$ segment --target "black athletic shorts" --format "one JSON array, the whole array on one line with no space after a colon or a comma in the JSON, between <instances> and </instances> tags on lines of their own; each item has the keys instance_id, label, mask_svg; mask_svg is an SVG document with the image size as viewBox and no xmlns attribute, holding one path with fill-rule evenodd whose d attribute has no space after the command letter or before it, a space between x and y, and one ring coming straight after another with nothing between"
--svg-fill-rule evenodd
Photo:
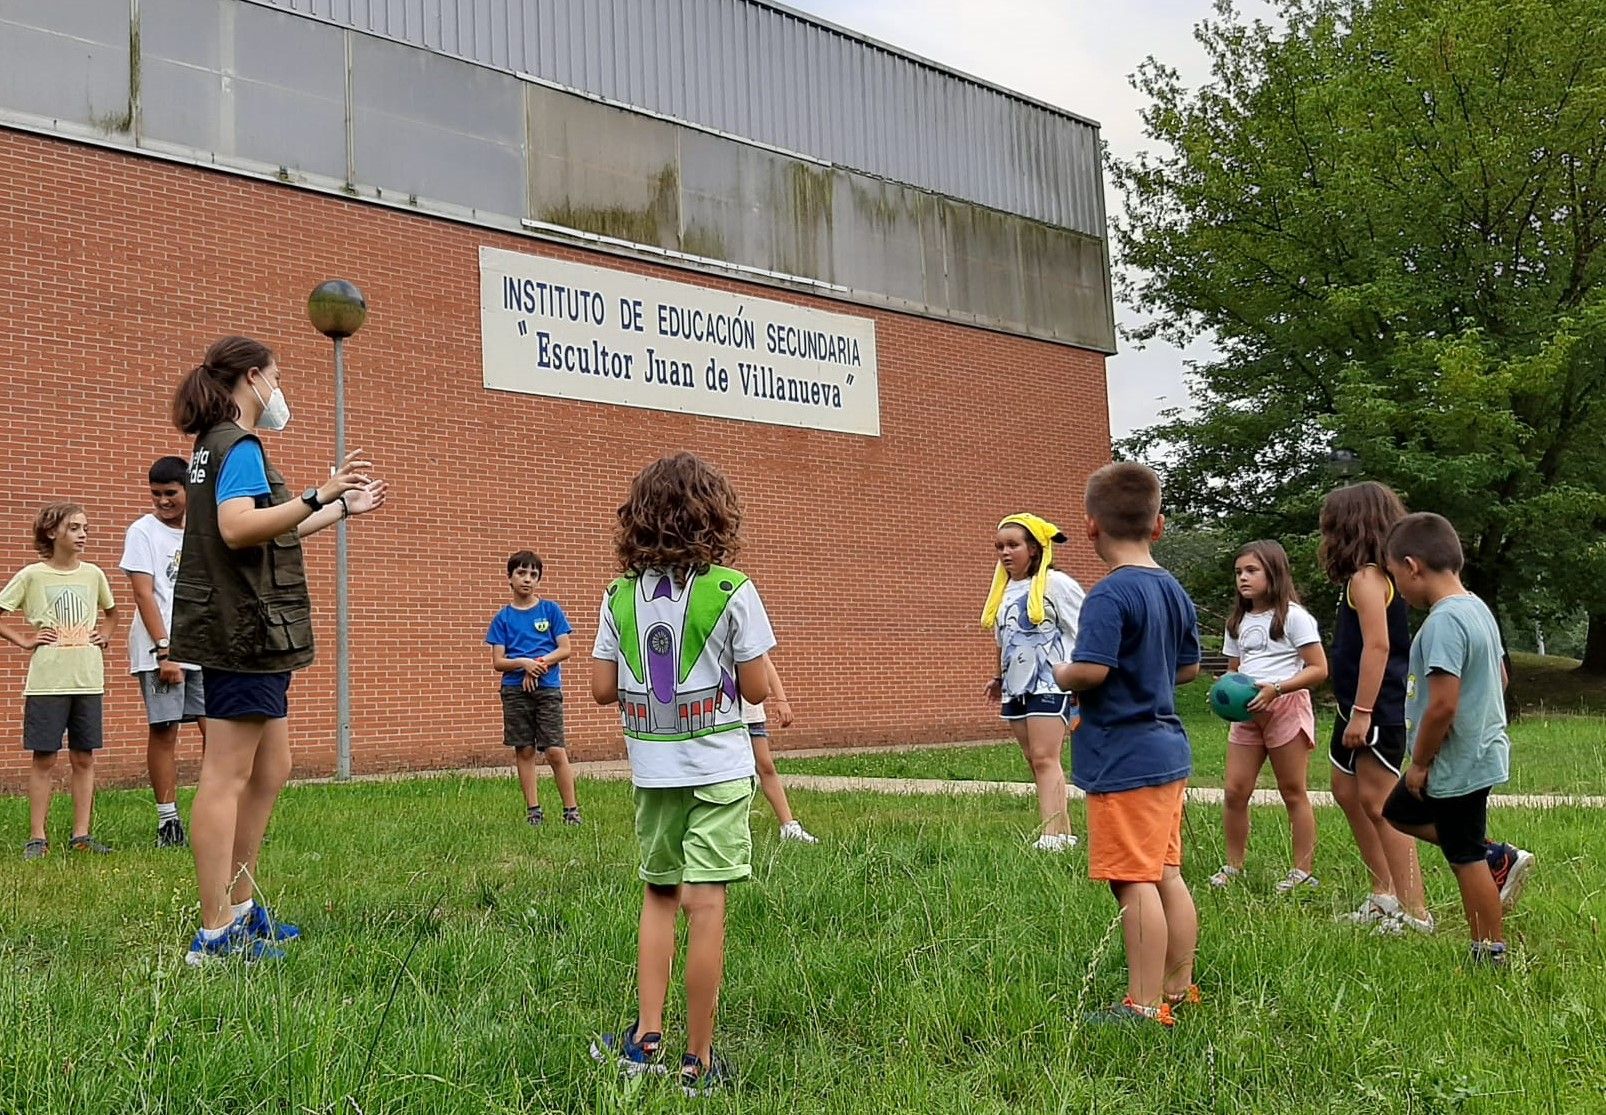
<instances>
[{"instance_id":1,"label":"black athletic shorts","mask_svg":"<svg viewBox=\"0 0 1606 1115\"><path fill-rule=\"evenodd\" d=\"M1490 791L1487 787L1462 796L1438 798L1427 795L1418 799L1401 781L1384 804L1383 817L1397 828L1414 828L1432 824L1437 832L1439 846L1446 860L1453 866L1465 866L1486 859L1486 838L1487 804Z\"/></svg>"},{"instance_id":2,"label":"black athletic shorts","mask_svg":"<svg viewBox=\"0 0 1606 1115\"><path fill-rule=\"evenodd\" d=\"M102 712L103 698L101 694L74 694L70 695L29 695L24 698L23 749L39 754L54 754L61 749L64 735L71 752L92 752L102 747Z\"/></svg>"},{"instance_id":3,"label":"black athletic shorts","mask_svg":"<svg viewBox=\"0 0 1606 1115\"><path fill-rule=\"evenodd\" d=\"M1373 724L1368 735L1367 747L1351 749L1344 746L1343 737L1348 724L1347 719L1341 712L1335 721L1329 749L1331 763L1338 770L1351 775L1356 774L1356 763L1362 752L1369 752L1388 770L1397 776L1402 773L1408 734L1404 725L1385 725Z\"/></svg>"}]
</instances>

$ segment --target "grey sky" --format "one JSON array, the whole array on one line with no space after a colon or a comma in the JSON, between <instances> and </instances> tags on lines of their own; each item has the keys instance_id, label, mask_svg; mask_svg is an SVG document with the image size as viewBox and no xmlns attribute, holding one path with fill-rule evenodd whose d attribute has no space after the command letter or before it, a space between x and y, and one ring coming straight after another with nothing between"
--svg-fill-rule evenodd
<instances>
[{"instance_id":1,"label":"grey sky","mask_svg":"<svg viewBox=\"0 0 1606 1115\"><path fill-rule=\"evenodd\" d=\"M1127 79L1150 54L1178 69L1185 83L1196 86L1209 78L1205 55L1192 36L1193 25L1212 13L1212 0L961 0L787 0L792 6L942 63L1100 121L1103 137L1117 155L1129 155L1144 146L1139 112L1143 101ZM1120 353L1107 362L1112 433L1117 437L1152 422L1160 409L1186 403L1185 361L1209 354L1208 344L1197 344L1185 352L1156 341L1139 351L1123 338ZM1251 14L1264 14L1264 3L1248 0L1239 7ZM1118 325L1137 321L1127 307L1117 306ZM1109 210L1119 211L1119 198L1107 188Z\"/></svg>"}]
</instances>

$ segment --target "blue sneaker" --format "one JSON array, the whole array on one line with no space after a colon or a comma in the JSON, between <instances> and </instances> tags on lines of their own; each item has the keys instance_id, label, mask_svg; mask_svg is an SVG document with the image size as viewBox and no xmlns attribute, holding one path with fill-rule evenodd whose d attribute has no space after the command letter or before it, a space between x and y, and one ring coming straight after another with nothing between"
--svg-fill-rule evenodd
<instances>
[{"instance_id":1,"label":"blue sneaker","mask_svg":"<svg viewBox=\"0 0 1606 1115\"><path fill-rule=\"evenodd\" d=\"M715 1051L711 1050L709 1063L705 1064L694 1054L688 1052L683 1057L679 1075L680 1086L685 1095L692 1098L704 1097L729 1087L733 1080L728 1064Z\"/></svg>"},{"instance_id":2,"label":"blue sneaker","mask_svg":"<svg viewBox=\"0 0 1606 1115\"><path fill-rule=\"evenodd\" d=\"M662 1034L654 1032L637 1035L639 1021L620 1033L603 1033L591 1044L590 1051L594 1060L603 1063L615 1061L626 1075L634 1076L644 1074L663 1075L666 1070L662 1062Z\"/></svg>"},{"instance_id":3,"label":"blue sneaker","mask_svg":"<svg viewBox=\"0 0 1606 1115\"><path fill-rule=\"evenodd\" d=\"M214 961L237 957L249 963L265 960L283 959L285 952L265 941L251 936L245 929L242 921L236 921L223 934L209 938L199 929L186 955L186 963L193 967L199 967Z\"/></svg>"},{"instance_id":4,"label":"blue sneaker","mask_svg":"<svg viewBox=\"0 0 1606 1115\"><path fill-rule=\"evenodd\" d=\"M239 923L250 937L256 940L281 943L300 939L301 933L297 926L280 921L259 901L254 901L249 911L241 918Z\"/></svg>"}]
</instances>

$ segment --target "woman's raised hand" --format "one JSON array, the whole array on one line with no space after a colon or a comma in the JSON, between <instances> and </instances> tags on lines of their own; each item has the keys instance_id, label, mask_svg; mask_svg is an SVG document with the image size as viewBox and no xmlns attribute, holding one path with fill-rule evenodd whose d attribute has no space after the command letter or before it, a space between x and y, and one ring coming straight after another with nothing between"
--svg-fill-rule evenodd
<instances>
[{"instance_id":1,"label":"woman's raised hand","mask_svg":"<svg viewBox=\"0 0 1606 1115\"><path fill-rule=\"evenodd\" d=\"M348 492L356 491L365 487L371 482L366 470L372 468L372 463L361 458L362 450L358 449L348 454L332 471L331 478L318 489L319 501L326 505L332 503Z\"/></svg>"}]
</instances>

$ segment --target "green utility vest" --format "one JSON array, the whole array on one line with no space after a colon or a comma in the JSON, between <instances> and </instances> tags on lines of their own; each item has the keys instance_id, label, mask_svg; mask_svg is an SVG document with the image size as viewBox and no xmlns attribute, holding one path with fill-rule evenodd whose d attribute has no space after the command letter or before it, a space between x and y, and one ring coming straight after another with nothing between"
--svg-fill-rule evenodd
<instances>
[{"instance_id":1,"label":"green utility vest","mask_svg":"<svg viewBox=\"0 0 1606 1115\"><path fill-rule=\"evenodd\" d=\"M218 528L217 483L226 457L238 442L255 436L230 420L213 427L197 440L191 460L184 539L174 593L170 651L172 660L241 673L276 673L306 667L314 658L311 607L299 538L294 528L262 545L233 550L224 541ZM293 499L284 479L263 454L273 506Z\"/></svg>"}]
</instances>

